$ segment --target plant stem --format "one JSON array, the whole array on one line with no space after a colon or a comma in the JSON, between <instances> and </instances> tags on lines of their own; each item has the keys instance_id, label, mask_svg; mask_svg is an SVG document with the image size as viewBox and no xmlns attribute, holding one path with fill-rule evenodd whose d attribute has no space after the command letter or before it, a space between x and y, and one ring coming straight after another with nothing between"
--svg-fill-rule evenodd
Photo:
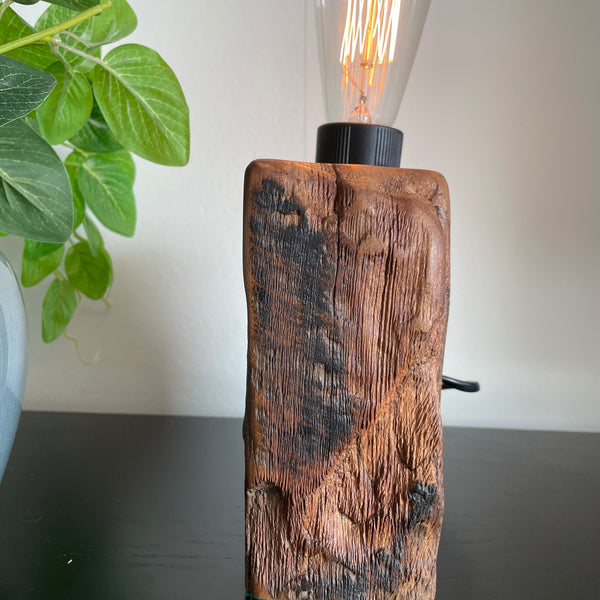
<instances>
[{"instance_id":1,"label":"plant stem","mask_svg":"<svg viewBox=\"0 0 600 600\"><path fill-rule=\"evenodd\" d=\"M56 40L52 40L52 45L65 49L81 57L96 63L108 70L113 71L108 68L102 60L88 53Z\"/></svg>"},{"instance_id":2,"label":"plant stem","mask_svg":"<svg viewBox=\"0 0 600 600\"><path fill-rule=\"evenodd\" d=\"M89 42L88 42L81 37L70 31L64 31L63 33L68 36L74 39L86 47L89 47L93 45Z\"/></svg>"},{"instance_id":3,"label":"plant stem","mask_svg":"<svg viewBox=\"0 0 600 600\"><path fill-rule=\"evenodd\" d=\"M63 142L61 145L82 156L85 158L89 157L91 153L86 152L75 146L67 142ZM80 166L78 165L80 164L76 163L69 162L65 160L65 165L74 166Z\"/></svg>"},{"instance_id":4,"label":"plant stem","mask_svg":"<svg viewBox=\"0 0 600 600\"><path fill-rule=\"evenodd\" d=\"M0 20L8 7L12 4L13 0L6 0L6 1L0 4Z\"/></svg>"},{"instance_id":5,"label":"plant stem","mask_svg":"<svg viewBox=\"0 0 600 600\"><path fill-rule=\"evenodd\" d=\"M112 305L110 301L110 295L112 291L112 283L108 288L102 300L104 303L107 309L111 309Z\"/></svg>"},{"instance_id":6,"label":"plant stem","mask_svg":"<svg viewBox=\"0 0 600 600\"><path fill-rule=\"evenodd\" d=\"M109 73L122 83L125 87L131 91L128 83L124 81L120 75L113 69L100 59L88 53L75 48L57 40L52 41L52 45L63 48L81 57L91 61L102 67L105 71Z\"/></svg>"},{"instance_id":7,"label":"plant stem","mask_svg":"<svg viewBox=\"0 0 600 600\"><path fill-rule=\"evenodd\" d=\"M74 344L78 358L83 365L88 366L92 366L98 363L100 355L100 351L98 350L91 361L85 361L80 351L79 342L77 339L68 335L65 328L63 332L63 336L69 341L70 341Z\"/></svg>"},{"instance_id":8,"label":"plant stem","mask_svg":"<svg viewBox=\"0 0 600 600\"><path fill-rule=\"evenodd\" d=\"M61 62L65 68L66 71L72 76L74 76L74 71L64 57L58 52L56 50L54 47L51 47L51 51L57 58L57 60Z\"/></svg>"},{"instance_id":9,"label":"plant stem","mask_svg":"<svg viewBox=\"0 0 600 600\"><path fill-rule=\"evenodd\" d=\"M100 13L112 5L112 1L108 0L105 4L94 6L61 23L46 29L12 41L4 44L0 46L0 54L8 52L20 47L36 42L43 41L48 42L52 40L52 36L59 33L64 30L88 19Z\"/></svg>"}]
</instances>

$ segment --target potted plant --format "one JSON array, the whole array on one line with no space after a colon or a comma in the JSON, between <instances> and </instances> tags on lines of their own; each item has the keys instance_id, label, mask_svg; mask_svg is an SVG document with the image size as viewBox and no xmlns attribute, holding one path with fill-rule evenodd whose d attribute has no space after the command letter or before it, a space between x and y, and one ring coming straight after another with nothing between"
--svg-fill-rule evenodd
<instances>
[{"instance_id":1,"label":"potted plant","mask_svg":"<svg viewBox=\"0 0 600 600\"><path fill-rule=\"evenodd\" d=\"M34 25L25 22L10 5L33 4L39 0L0 0L0 234L24 238L20 283L27 288L52 278L42 304L42 339L49 343L62 334L84 296L97 301L105 300L113 280L112 260L102 238L102 227L128 237L135 233L136 208L133 190L135 170L132 154L163 165L184 166L189 160L189 111L177 77L155 50L136 44L113 45L130 34L137 25L136 15L126 0L45 0L49 6ZM0 338L0 408L0 453L13 442L15 412L4 411L8 396L6 374L11 359L11 369L24 369L25 360L15 360L3 346ZM2 315L16 315L14 304L19 302L19 295L0 288L0 325L7 339L8 325L1 320ZM0 270L9 271L5 260L1 261ZM105 44L113 44L111 51L102 51ZM3 459L0 455L0 477Z\"/></svg>"}]
</instances>

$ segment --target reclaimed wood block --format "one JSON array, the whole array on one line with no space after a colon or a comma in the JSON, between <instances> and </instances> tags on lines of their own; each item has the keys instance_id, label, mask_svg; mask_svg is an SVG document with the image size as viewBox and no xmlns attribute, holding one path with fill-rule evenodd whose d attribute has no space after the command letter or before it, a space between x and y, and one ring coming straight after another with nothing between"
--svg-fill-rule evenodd
<instances>
[{"instance_id":1,"label":"reclaimed wood block","mask_svg":"<svg viewBox=\"0 0 600 600\"><path fill-rule=\"evenodd\" d=\"M246 171L244 206L244 273L248 310L248 372L244 431L246 466L246 587L251 596L264 600L432 600L435 595L436 559L443 514L442 433L440 414L441 373L448 309L449 283L449 202L446 182L440 174L426 171L360 166L256 160Z\"/></svg>"}]
</instances>

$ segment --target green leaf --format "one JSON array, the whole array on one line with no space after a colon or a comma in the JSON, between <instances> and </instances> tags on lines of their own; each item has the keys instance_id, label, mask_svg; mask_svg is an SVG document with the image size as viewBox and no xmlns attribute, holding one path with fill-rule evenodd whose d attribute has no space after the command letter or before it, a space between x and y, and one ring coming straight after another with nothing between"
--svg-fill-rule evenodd
<instances>
[{"instance_id":1,"label":"green leaf","mask_svg":"<svg viewBox=\"0 0 600 600\"><path fill-rule=\"evenodd\" d=\"M106 121L118 141L127 149L151 161L161 164L179 166L185 165L189 159L189 110L177 78L171 69L155 51L141 45L127 44L110 50L104 60L106 67L97 65L92 75L94 95Z\"/></svg>"},{"instance_id":2,"label":"green leaf","mask_svg":"<svg viewBox=\"0 0 600 600\"><path fill-rule=\"evenodd\" d=\"M76 15L79 11L70 10L62 6L50 6L39 18L36 24L36 30L43 30L54 26L60 24ZM73 69L82 72L87 72L94 68L96 64L94 61L73 52L66 48L60 47L55 47L55 52L61 56ZM89 48L87 42L78 40L68 33L62 33L57 35L62 43L82 52L86 53L98 59L101 57L101 48ZM74 27L67 31L74 31Z\"/></svg>"},{"instance_id":3,"label":"green leaf","mask_svg":"<svg viewBox=\"0 0 600 600\"><path fill-rule=\"evenodd\" d=\"M41 136L41 132L39 126L36 116L36 111L33 111L26 116L26 117L22 119L37 135Z\"/></svg>"},{"instance_id":4,"label":"green leaf","mask_svg":"<svg viewBox=\"0 0 600 600\"><path fill-rule=\"evenodd\" d=\"M62 143L83 127L91 112L93 100L92 91L86 76L79 72L66 70L62 63L56 62L48 68L48 72L56 79L57 85L47 99L36 111L37 119L43 137L50 143L54 145Z\"/></svg>"},{"instance_id":5,"label":"green leaf","mask_svg":"<svg viewBox=\"0 0 600 600\"><path fill-rule=\"evenodd\" d=\"M21 281L24 287L29 287L34 286L58 268L62 260L64 253L64 244L59 244L31 241L33 240L25 240L22 261Z\"/></svg>"},{"instance_id":6,"label":"green leaf","mask_svg":"<svg viewBox=\"0 0 600 600\"><path fill-rule=\"evenodd\" d=\"M125 37L134 31L137 25L137 16L126 0L112 0L112 5L100 13L69 28L71 32L87 42L93 47L115 42ZM61 23L75 16L78 12L59 6L51 6L46 11L43 16L37 24L39 29L42 23L45 28ZM65 40L70 39L65 36Z\"/></svg>"},{"instance_id":7,"label":"green leaf","mask_svg":"<svg viewBox=\"0 0 600 600\"><path fill-rule=\"evenodd\" d=\"M42 337L44 342L49 343L58 337L64 330L71 319L77 305L77 300L74 288L68 281L56 278L51 284L47 291L42 304Z\"/></svg>"},{"instance_id":8,"label":"green leaf","mask_svg":"<svg viewBox=\"0 0 600 600\"><path fill-rule=\"evenodd\" d=\"M65 167L50 145L21 120L17 120L2 126L0 138L0 229L5 232L38 241L55 242L65 241L71 235L73 220L73 205L71 187Z\"/></svg>"},{"instance_id":9,"label":"green leaf","mask_svg":"<svg viewBox=\"0 0 600 600\"><path fill-rule=\"evenodd\" d=\"M137 18L134 12L126 0L112 0L112 5L100 13L81 22L69 28L71 32L87 42L92 47L115 42L125 37L134 31L137 25ZM76 15L79 11L69 9L62 6L50 6L43 14L35 25L39 29L45 29L64 22ZM73 40L73 36L65 36L64 41Z\"/></svg>"},{"instance_id":10,"label":"green leaf","mask_svg":"<svg viewBox=\"0 0 600 600\"><path fill-rule=\"evenodd\" d=\"M85 159L77 171L77 178L80 191L85 201L99 221L109 229L125 236L133 236L136 222L136 210L133 192L133 184L135 177L135 167L129 152L121 151L113 154L93 155Z\"/></svg>"},{"instance_id":11,"label":"green leaf","mask_svg":"<svg viewBox=\"0 0 600 600\"><path fill-rule=\"evenodd\" d=\"M101 45L115 42L131 34L137 28L137 18L135 13L126 0L112 0L112 6L101 13L81 23L72 30L93 45Z\"/></svg>"},{"instance_id":12,"label":"green leaf","mask_svg":"<svg viewBox=\"0 0 600 600\"><path fill-rule=\"evenodd\" d=\"M79 190L77 175L77 171L79 167L85 159L85 157L77 152L71 152L65 159L65 167L70 180L73 198L74 217L73 218L73 231L81 225L85 214L85 204Z\"/></svg>"},{"instance_id":13,"label":"green leaf","mask_svg":"<svg viewBox=\"0 0 600 600\"><path fill-rule=\"evenodd\" d=\"M90 247L90 251L93 257L97 257L104 248L104 243L101 235L98 229L92 219L87 216L84 217L83 224L84 228L88 241Z\"/></svg>"},{"instance_id":14,"label":"green leaf","mask_svg":"<svg viewBox=\"0 0 600 600\"><path fill-rule=\"evenodd\" d=\"M102 249L97 256L93 256L89 243L84 241L72 246L67 252L65 259L65 270L71 284L89 298L94 299L98 299L102 298L108 288L112 279L112 267L110 259L107 253Z\"/></svg>"},{"instance_id":15,"label":"green leaf","mask_svg":"<svg viewBox=\"0 0 600 600\"><path fill-rule=\"evenodd\" d=\"M31 111L36 109L50 94L56 83L55 79L52 75L36 69L4 55L0 55L0 126L27 115Z\"/></svg>"},{"instance_id":16,"label":"green leaf","mask_svg":"<svg viewBox=\"0 0 600 600\"><path fill-rule=\"evenodd\" d=\"M44 42L38 42L21 47L6 53L5 56L18 60L38 69L43 70L49 65L56 61L56 56L51 52L49 44ZM7 43L34 33L36 31L9 7L4 13L0 21L0 39L3 43Z\"/></svg>"},{"instance_id":17,"label":"green leaf","mask_svg":"<svg viewBox=\"0 0 600 600\"><path fill-rule=\"evenodd\" d=\"M85 205L80 193L79 194L78 187L76 192L73 188L74 221L74 230L81 225L85 216Z\"/></svg>"},{"instance_id":18,"label":"green leaf","mask_svg":"<svg viewBox=\"0 0 600 600\"><path fill-rule=\"evenodd\" d=\"M123 146L115 139L96 104L94 104L90 117L85 124L69 141L78 148L86 152L97 153L112 153L123 149Z\"/></svg>"},{"instance_id":19,"label":"green leaf","mask_svg":"<svg viewBox=\"0 0 600 600\"><path fill-rule=\"evenodd\" d=\"M24 5L32 5L38 2L40 0L13 0L13 2Z\"/></svg>"},{"instance_id":20,"label":"green leaf","mask_svg":"<svg viewBox=\"0 0 600 600\"><path fill-rule=\"evenodd\" d=\"M101 4L101 0L44 0L47 2L65 7L80 12L88 8Z\"/></svg>"}]
</instances>

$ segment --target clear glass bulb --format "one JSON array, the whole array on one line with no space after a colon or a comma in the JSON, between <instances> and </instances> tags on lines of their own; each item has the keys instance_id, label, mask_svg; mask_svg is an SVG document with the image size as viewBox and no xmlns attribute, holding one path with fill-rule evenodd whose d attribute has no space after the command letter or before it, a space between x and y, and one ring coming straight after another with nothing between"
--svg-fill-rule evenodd
<instances>
[{"instance_id":1,"label":"clear glass bulb","mask_svg":"<svg viewBox=\"0 0 600 600\"><path fill-rule=\"evenodd\" d=\"M396 118L415 56L431 0L315 0L320 59L327 118L331 122L353 122L392 125Z\"/></svg>"}]
</instances>

